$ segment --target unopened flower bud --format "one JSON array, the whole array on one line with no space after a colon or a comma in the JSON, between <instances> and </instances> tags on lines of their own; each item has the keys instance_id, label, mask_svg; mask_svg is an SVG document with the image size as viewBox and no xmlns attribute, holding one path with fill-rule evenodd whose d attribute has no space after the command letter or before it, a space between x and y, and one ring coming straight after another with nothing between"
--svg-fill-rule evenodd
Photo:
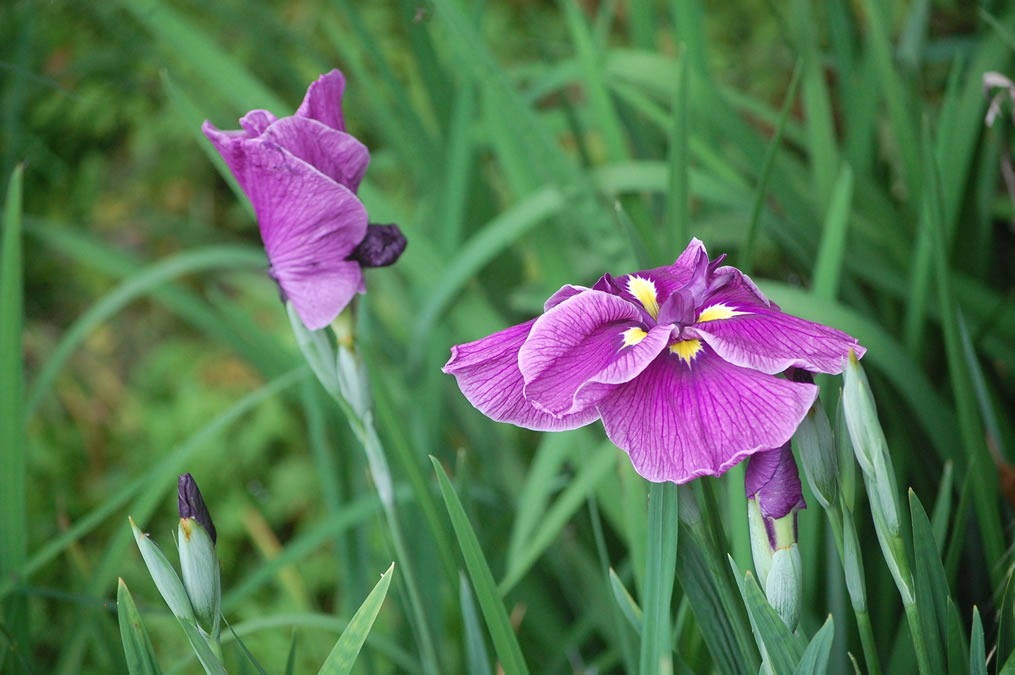
<instances>
[{"instance_id":1,"label":"unopened flower bud","mask_svg":"<svg viewBox=\"0 0 1015 675\"><path fill-rule=\"evenodd\" d=\"M210 537L213 544L217 542L217 533L200 491L191 474L187 473L179 476L178 483L178 509L179 517L194 519L202 525Z\"/></svg>"},{"instance_id":2,"label":"unopened flower bud","mask_svg":"<svg viewBox=\"0 0 1015 675\"><path fill-rule=\"evenodd\" d=\"M221 598L220 570L215 549L215 530L199 489L190 474L180 476L178 486L180 519L178 533L178 541L183 583L199 623L211 635L218 636Z\"/></svg>"},{"instance_id":3,"label":"unopened flower bud","mask_svg":"<svg viewBox=\"0 0 1015 675\"><path fill-rule=\"evenodd\" d=\"M796 465L788 442L779 448L757 453L751 457L745 476L745 489L748 499L748 515L753 557L759 580L765 589L768 600L792 630L799 615L801 576L799 553L797 547L797 511L806 507Z\"/></svg>"}]
</instances>

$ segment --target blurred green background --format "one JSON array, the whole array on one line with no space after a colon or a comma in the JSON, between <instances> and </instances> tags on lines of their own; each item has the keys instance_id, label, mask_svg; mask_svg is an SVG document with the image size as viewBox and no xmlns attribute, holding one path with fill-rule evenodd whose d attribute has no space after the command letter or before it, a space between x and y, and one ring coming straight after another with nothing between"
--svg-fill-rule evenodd
<instances>
[{"instance_id":1,"label":"blurred green background","mask_svg":"<svg viewBox=\"0 0 1015 675\"><path fill-rule=\"evenodd\" d=\"M1012 207L998 170L1011 138L1010 104L992 129L984 127L983 71L1012 72L1015 16L1002 2L796 0L733 2L429 2L7 0L0 8L0 166L4 177L24 162L24 444L7 448L6 485L25 485L25 508L5 507L2 546L13 546L5 581L4 668L14 671L23 658L38 672L126 672L113 605L117 576L125 578L141 608L163 667L194 670L183 635L157 594L129 535L128 513L168 551L175 524L175 477L185 470L197 477L218 528L225 615L269 672L281 671L297 629L299 673L320 663L346 620L393 559L361 451L343 420L304 370L266 265L250 207L224 181L198 128L205 118L226 129L250 108L293 112L310 81L335 66L346 74L345 122L373 153L362 194L373 222L398 222L410 240L395 268L371 271L355 316L359 347L370 365L380 430L401 492L403 518L445 671L470 670L457 573L461 561L426 456L436 455L451 474L505 596L529 665L536 672L619 671L634 634L616 618L602 563L637 589L645 488L597 426L546 437L491 422L472 409L440 369L450 347L532 317L558 286L672 261L693 235L751 272L785 309L858 336L902 487L912 485L931 511L959 612L967 626L975 602L990 625L1006 569L1015 478L1010 467L1015 386L1015 242ZM810 635L831 611L838 625L832 672L850 672L846 651L860 652L835 552L816 501L800 520L806 591L802 628ZM361 673L412 672L419 669L396 569L395 584L358 664ZM873 547L866 557L871 612L887 672L911 672L914 655L895 636L902 610L883 561ZM742 569L751 565L740 467L718 482L731 551ZM684 661L701 672L712 665L678 587L678 641ZM822 396L833 414L840 383L828 378ZM690 180L686 197L672 168L687 162ZM780 119L795 68L800 84ZM870 521L860 519L861 541L874 542ZM686 118L675 94L685 81ZM686 198L691 220L678 217Z\"/></svg>"}]
</instances>

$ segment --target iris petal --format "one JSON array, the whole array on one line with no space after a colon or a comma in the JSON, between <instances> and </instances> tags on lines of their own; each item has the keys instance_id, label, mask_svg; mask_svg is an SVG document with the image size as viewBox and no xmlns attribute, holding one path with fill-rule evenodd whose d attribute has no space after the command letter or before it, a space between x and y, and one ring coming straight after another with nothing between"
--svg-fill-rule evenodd
<instances>
[{"instance_id":1,"label":"iris petal","mask_svg":"<svg viewBox=\"0 0 1015 675\"><path fill-rule=\"evenodd\" d=\"M702 475L719 475L753 453L782 445L790 438L817 395L816 386L789 381L726 363L705 345L689 367L676 356L664 351L634 380L618 386L598 404L607 434L613 443L628 452L635 469L648 480L683 483Z\"/></svg>"},{"instance_id":2,"label":"iris petal","mask_svg":"<svg viewBox=\"0 0 1015 675\"><path fill-rule=\"evenodd\" d=\"M767 300L747 276L732 268L723 268L727 281L720 289L709 296L703 315L707 316L708 308L720 305L725 308L725 317L699 322L685 329L683 333L684 337L696 337L707 343L724 359L736 365L756 369L769 374L779 373L791 367L798 367L814 372L837 374L842 371L843 360L851 348L860 357L865 351L856 339L839 330L802 319L780 311L777 306Z\"/></svg>"},{"instance_id":3,"label":"iris petal","mask_svg":"<svg viewBox=\"0 0 1015 675\"><path fill-rule=\"evenodd\" d=\"M303 101L297 110L296 116L314 119L336 130L345 131L342 107L342 101L345 85L345 80L343 75L338 69L334 69L322 75L314 82L309 87Z\"/></svg>"},{"instance_id":4,"label":"iris petal","mask_svg":"<svg viewBox=\"0 0 1015 675\"><path fill-rule=\"evenodd\" d=\"M607 293L590 290L572 297L546 313L536 321L528 338L519 353L519 366L525 381L524 396L536 407L554 415L567 414L597 401L603 392L601 387L591 386L601 384L611 385L625 382L638 375L667 344L671 331L669 327L655 326L636 344L625 345L631 334L630 329L641 329L641 313L630 303Z\"/></svg>"},{"instance_id":5,"label":"iris petal","mask_svg":"<svg viewBox=\"0 0 1015 675\"><path fill-rule=\"evenodd\" d=\"M556 417L536 409L522 395L524 383L518 364L518 352L535 323L534 319L473 342L452 347L452 357L443 368L444 372L455 376L460 389L472 405L485 415L496 421L509 423L525 428L542 431L552 431L578 428L597 420L599 415L594 405L573 414Z\"/></svg>"}]
</instances>

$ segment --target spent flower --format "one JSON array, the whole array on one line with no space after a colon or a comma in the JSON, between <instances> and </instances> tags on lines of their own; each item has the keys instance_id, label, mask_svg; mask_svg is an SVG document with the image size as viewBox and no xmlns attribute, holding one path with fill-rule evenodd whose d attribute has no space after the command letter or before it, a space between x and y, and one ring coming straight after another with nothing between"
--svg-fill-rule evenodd
<instances>
[{"instance_id":1,"label":"spent flower","mask_svg":"<svg viewBox=\"0 0 1015 675\"><path fill-rule=\"evenodd\" d=\"M606 274L591 288L566 285L548 299L540 317L470 343L455 346L443 371L455 376L464 395L480 411L495 420L535 430L575 429L601 418L610 440L628 453L637 472L650 481L683 483L702 475L719 475L754 453L781 446L788 441L817 396L817 387L776 376L792 366L814 372L839 373L850 349L861 355L865 350L846 333L781 312L739 269L721 265L725 255L710 261L703 244L695 238L673 264L617 277Z\"/></svg>"},{"instance_id":2,"label":"spent flower","mask_svg":"<svg viewBox=\"0 0 1015 675\"><path fill-rule=\"evenodd\" d=\"M279 118L264 110L252 110L240 119L241 130L221 131L206 120L202 129L218 151L253 205L270 265L270 274L278 284L283 301L289 301L309 331L327 326L357 294L366 291L361 267L376 267L392 264L405 248L406 240L397 226L368 224L367 212L356 193L370 160L366 146L346 131L341 104L346 81L340 71L334 69L311 84L295 115Z\"/></svg>"}]
</instances>

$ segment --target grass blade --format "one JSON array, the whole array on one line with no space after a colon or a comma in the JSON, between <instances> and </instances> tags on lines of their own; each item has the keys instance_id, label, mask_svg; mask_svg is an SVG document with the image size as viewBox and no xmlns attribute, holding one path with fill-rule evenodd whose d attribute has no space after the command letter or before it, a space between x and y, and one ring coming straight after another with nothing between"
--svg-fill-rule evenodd
<instances>
[{"instance_id":1,"label":"grass blade","mask_svg":"<svg viewBox=\"0 0 1015 675\"><path fill-rule=\"evenodd\" d=\"M914 561L913 569L917 602L921 622L926 640L932 672L944 674L946 665L943 648L947 643L947 623L948 619L947 600L949 596L949 590L937 543L931 525L924 508L914 491L909 489L909 498L912 526Z\"/></svg>"},{"instance_id":2,"label":"grass blade","mask_svg":"<svg viewBox=\"0 0 1015 675\"><path fill-rule=\"evenodd\" d=\"M611 567L609 571L610 576L609 578L612 592L617 604L620 609L622 614L636 632L641 633L643 622L643 612L626 588L621 580Z\"/></svg>"},{"instance_id":3,"label":"grass blade","mask_svg":"<svg viewBox=\"0 0 1015 675\"><path fill-rule=\"evenodd\" d=\"M128 670L131 675L140 674L154 675L161 672L154 654L154 650L142 620L127 586L121 577L118 584L117 597L117 612L121 638L123 645Z\"/></svg>"},{"instance_id":4,"label":"grass blade","mask_svg":"<svg viewBox=\"0 0 1015 675\"><path fill-rule=\"evenodd\" d=\"M751 621L758 647L773 673L794 673L802 658L805 648L801 637L792 633L777 613L771 606L755 580L753 574L749 571L741 575L733 559L729 557L729 562L737 581Z\"/></svg>"},{"instance_id":5,"label":"grass blade","mask_svg":"<svg viewBox=\"0 0 1015 675\"><path fill-rule=\"evenodd\" d=\"M834 626L833 617L829 615L822 627L813 637L805 650L795 671L796 675L824 674L827 670L834 634Z\"/></svg>"},{"instance_id":6,"label":"grass blade","mask_svg":"<svg viewBox=\"0 0 1015 675\"><path fill-rule=\"evenodd\" d=\"M465 635L464 639L469 673L491 673L492 671L486 645L479 620L469 583L464 573L459 572L459 596Z\"/></svg>"},{"instance_id":7,"label":"grass blade","mask_svg":"<svg viewBox=\"0 0 1015 675\"><path fill-rule=\"evenodd\" d=\"M833 300L837 297L846 251L846 245L853 188L853 172L848 164L843 164L833 190L823 228L813 274L813 291L820 299Z\"/></svg>"},{"instance_id":8,"label":"grass blade","mask_svg":"<svg viewBox=\"0 0 1015 675\"><path fill-rule=\"evenodd\" d=\"M3 211L2 249L0 253L0 374L0 440L0 520L3 524L4 535L0 544L0 578L15 578L20 572L27 556L28 528L26 510L26 488L27 480L24 402L24 368L22 350L23 313L22 208L23 166L18 165L9 179ZM7 599L0 614L11 632L10 637L14 649L26 658L31 654L27 600L22 594ZM0 650L0 665L8 650L6 643Z\"/></svg>"},{"instance_id":9,"label":"grass blade","mask_svg":"<svg viewBox=\"0 0 1015 675\"><path fill-rule=\"evenodd\" d=\"M371 629L387 593L391 580L394 567L392 563L372 590L352 618L320 669L318 674L335 675L346 675L350 673L358 655Z\"/></svg>"},{"instance_id":10,"label":"grass blade","mask_svg":"<svg viewBox=\"0 0 1015 675\"><path fill-rule=\"evenodd\" d=\"M296 108L287 104L237 62L228 52L218 46L215 40L198 29L168 4L143 0L120 0L119 4L155 37L165 42L188 67L199 73L238 110L245 112L250 109L265 108L279 116L287 114Z\"/></svg>"},{"instance_id":11,"label":"grass blade","mask_svg":"<svg viewBox=\"0 0 1015 675\"><path fill-rule=\"evenodd\" d=\"M941 220L940 186L938 168L930 135L929 123L925 120L922 134L925 181L925 212L933 249L933 257L949 375L965 452L957 458L961 463L968 458L967 470L971 472L977 485L973 497L993 589L998 590L1002 582L1000 567L992 562L1001 560L1005 547L997 503L998 493L998 476L984 439L983 428L977 409L977 398L963 351L957 307L952 287L946 237Z\"/></svg>"},{"instance_id":12,"label":"grass blade","mask_svg":"<svg viewBox=\"0 0 1015 675\"><path fill-rule=\"evenodd\" d=\"M978 608L974 606L973 611L973 621L971 630L970 641L969 668L970 675L987 675L984 631Z\"/></svg>"},{"instance_id":13,"label":"grass blade","mask_svg":"<svg viewBox=\"0 0 1015 675\"><path fill-rule=\"evenodd\" d=\"M431 457L441 491L461 549L466 566L497 654L505 673L525 674L529 672L506 610L497 589L494 579L479 542L457 495L441 464L435 457Z\"/></svg>"},{"instance_id":14,"label":"grass blade","mask_svg":"<svg viewBox=\"0 0 1015 675\"><path fill-rule=\"evenodd\" d=\"M767 187L776 155L780 147L782 137L792 106L804 67L802 61L798 60L786 95L775 132L768 144L762 164L752 204L747 233L740 258L740 267L744 273L749 274L752 268L755 244L761 220L762 209L767 191Z\"/></svg>"},{"instance_id":15,"label":"grass blade","mask_svg":"<svg viewBox=\"0 0 1015 675\"><path fill-rule=\"evenodd\" d=\"M689 241L690 221L690 193L689 112L688 104L689 76L689 58L684 54L680 59L675 83L669 143L669 187L666 198L667 202L667 222L661 241L663 251L677 251Z\"/></svg>"},{"instance_id":16,"label":"grass blade","mask_svg":"<svg viewBox=\"0 0 1015 675\"><path fill-rule=\"evenodd\" d=\"M509 566L504 578L499 587L501 594L505 594L519 581L545 550L554 540L570 519L581 507L587 498L610 473L615 466L616 458L616 450L612 444L605 443L583 463L577 474L553 505L543 515L539 525L527 540L525 547L521 549L513 565Z\"/></svg>"}]
</instances>

